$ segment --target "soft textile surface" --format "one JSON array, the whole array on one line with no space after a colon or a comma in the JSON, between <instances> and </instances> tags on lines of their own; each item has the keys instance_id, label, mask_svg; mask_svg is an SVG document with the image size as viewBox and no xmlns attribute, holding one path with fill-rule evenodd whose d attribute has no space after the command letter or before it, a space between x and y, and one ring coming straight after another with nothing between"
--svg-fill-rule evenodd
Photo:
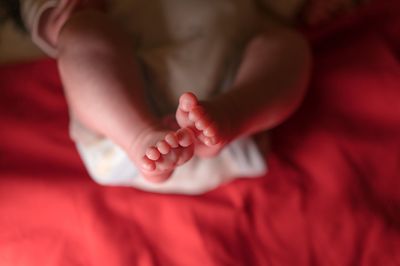
<instances>
[{"instance_id":1,"label":"soft textile surface","mask_svg":"<svg viewBox=\"0 0 400 266\"><path fill-rule=\"evenodd\" d=\"M314 76L310 91L301 109L290 120L272 132L272 153L267 157L271 171L267 176L253 180L239 180L202 196L193 197L151 194L128 188L111 188L99 186L89 179L67 134L67 110L54 62L50 60L0 67L0 266L29 265L291 265L400 265L400 30L399 3L378 1L357 14L337 21L326 30L311 32L315 55Z\"/></svg>"}]
</instances>

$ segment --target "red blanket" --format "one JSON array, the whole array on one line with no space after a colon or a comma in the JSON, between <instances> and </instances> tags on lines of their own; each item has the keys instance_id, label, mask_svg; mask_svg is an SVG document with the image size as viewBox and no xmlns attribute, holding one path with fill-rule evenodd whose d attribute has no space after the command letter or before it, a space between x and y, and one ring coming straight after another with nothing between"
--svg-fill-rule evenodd
<instances>
[{"instance_id":1,"label":"red blanket","mask_svg":"<svg viewBox=\"0 0 400 266\"><path fill-rule=\"evenodd\" d=\"M385 265L400 265L400 3L395 1L378 2L321 30L310 33L315 56L314 75L310 90L301 109L288 121L272 132L272 151L268 157L270 172L264 177L252 180L239 180L204 195L196 197L152 194L129 188L114 188L97 186L88 176L68 135L67 109L54 62L49 60L0 67L0 266L29 265L189 265Z\"/></svg>"}]
</instances>

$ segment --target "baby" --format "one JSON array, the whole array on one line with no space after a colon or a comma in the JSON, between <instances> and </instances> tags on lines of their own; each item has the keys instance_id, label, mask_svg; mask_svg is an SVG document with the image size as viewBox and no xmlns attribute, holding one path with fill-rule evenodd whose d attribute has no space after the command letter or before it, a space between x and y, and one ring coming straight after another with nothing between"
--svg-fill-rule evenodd
<instances>
[{"instance_id":1,"label":"baby","mask_svg":"<svg viewBox=\"0 0 400 266\"><path fill-rule=\"evenodd\" d=\"M160 1L131 1L134 9L126 12L136 19L135 25L122 27L118 19L110 15L113 9L111 2L96 0L20 0L23 20L35 43L48 54L57 60L72 120L80 127L109 139L124 151L144 177L153 182L167 181L177 167L185 164L194 156L203 158L217 156L222 149L234 140L273 128L291 115L300 104L305 93L310 72L310 52L307 44L301 35L292 29L274 22L259 10L260 1L170 0ZM173 77L177 79L190 79L194 83L189 87L180 89L189 90L194 92L180 92L180 97L172 98L159 93L155 101L177 104L173 120L167 107L161 111L153 108L143 65L154 79L155 87L172 87L171 79L159 78L161 64L148 63L160 54L191 53L191 49L204 58L197 58L191 61L188 68L172 65L169 71L176 71ZM228 71L232 77L226 89L217 93L200 96L202 87L222 87ZM149 56L142 56L147 49L153 49ZM179 47L179 41L185 42L185 46ZM166 23L159 22L161 17ZM221 58L214 62L214 58Z\"/></svg>"}]
</instances>

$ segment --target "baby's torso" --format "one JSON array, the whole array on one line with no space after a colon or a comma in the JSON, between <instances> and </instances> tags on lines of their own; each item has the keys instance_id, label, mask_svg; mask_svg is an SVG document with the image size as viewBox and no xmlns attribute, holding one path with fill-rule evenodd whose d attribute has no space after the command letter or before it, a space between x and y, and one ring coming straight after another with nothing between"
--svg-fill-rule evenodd
<instances>
[{"instance_id":1,"label":"baby's torso","mask_svg":"<svg viewBox=\"0 0 400 266\"><path fill-rule=\"evenodd\" d=\"M206 36L217 33L234 34L234 32L240 32L253 20L256 10L255 6L252 1L246 0L149 0L145 1L139 0L134 1L126 0L117 0L111 5L110 12L113 16L126 26L130 31L138 35L144 45L160 45L166 42L175 41L184 41L195 37Z\"/></svg>"},{"instance_id":2,"label":"baby's torso","mask_svg":"<svg viewBox=\"0 0 400 266\"><path fill-rule=\"evenodd\" d=\"M89 6L102 7L102 3L108 3L108 13L130 35L133 42L133 49L142 67L145 83L152 105L160 115L167 113L175 109L179 95L186 91L193 91L201 100L230 87L240 60L243 49L249 38L261 30L266 10L276 9L274 13L278 13L275 0L127 0L21 0L22 16L34 42L50 56L56 57L58 52L54 41L63 21L68 19L75 7ZM44 11L54 7L54 26L48 36L42 35L39 21ZM282 0L283 6L294 7L298 6L303 0Z\"/></svg>"},{"instance_id":3,"label":"baby's torso","mask_svg":"<svg viewBox=\"0 0 400 266\"><path fill-rule=\"evenodd\" d=\"M136 54L143 66L145 79L159 112L166 113L173 109L177 103L178 96L186 91L194 91L201 98L205 98L221 90L234 71L240 59L241 51L247 40L259 30L260 23L260 17L253 1L243 0L154 0L140 1L120 0L112 3L110 13L117 22L123 26L132 37Z\"/></svg>"}]
</instances>

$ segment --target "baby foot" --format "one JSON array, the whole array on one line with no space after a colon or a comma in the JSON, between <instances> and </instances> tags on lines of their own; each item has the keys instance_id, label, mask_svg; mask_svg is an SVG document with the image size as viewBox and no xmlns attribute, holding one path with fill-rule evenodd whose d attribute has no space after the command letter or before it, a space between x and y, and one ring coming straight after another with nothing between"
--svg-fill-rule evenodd
<instances>
[{"instance_id":1,"label":"baby foot","mask_svg":"<svg viewBox=\"0 0 400 266\"><path fill-rule=\"evenodd\" d=\"M132 153L134 153L133 158L140 170L143 176L150 181L155 182L162 182L168 179L176 168L189 160L193 157L194 149L192 133L190 129L181 129L175 132L163 131L147 131L143 133L141 139L140 137L135 140L136 145L132 146ZM143 151L142 156L138 158L136 154L141 154L137 151Z\"/></svg>"},{"instance_id":2,"label":"baby foot","mask_svg":"<svg viewBox=\"0 0 400 266\"><path fill-rule=\"evenodd\" d=\"M195 153L200 156L207 157L216 155L225 145L227 140L222 136L220 128L221 124L216 121L217 114L211 112L209 107L207 109L205 104L198 101L197 97L192 93L184 93L179 100L179 105L176 112L176 120L181 128L191 128L195 134L197 141L195 144Z\"/></svg>"}]
</instances>

